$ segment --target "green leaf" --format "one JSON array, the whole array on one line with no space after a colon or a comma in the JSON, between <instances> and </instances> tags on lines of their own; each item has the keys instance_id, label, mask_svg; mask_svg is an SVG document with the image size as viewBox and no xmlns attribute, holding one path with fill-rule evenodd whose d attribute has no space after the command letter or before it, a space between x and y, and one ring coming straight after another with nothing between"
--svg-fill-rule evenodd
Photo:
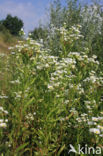
<instances>
[{"instance_id":1,"label":"green leaf","mask_svg":"<svg viewBox=\"0 0 103 156\"><path fill-rule=\"evenodd\" d=\"M57 156L59 156L61 153L65 148L65 143L60 149L58 152Z\"/></svg>"},{"instance_id":2,"label":"green leaf","mask_svg":"<svg viewBox=\"0 0 103 156\"><path fill-rule=\"evenodd\" d=\"M21 145L16 149L17 154L20 150L21 150L25 148L28 144L29 143L25 143Z\"/></svg>"}]
</instances>

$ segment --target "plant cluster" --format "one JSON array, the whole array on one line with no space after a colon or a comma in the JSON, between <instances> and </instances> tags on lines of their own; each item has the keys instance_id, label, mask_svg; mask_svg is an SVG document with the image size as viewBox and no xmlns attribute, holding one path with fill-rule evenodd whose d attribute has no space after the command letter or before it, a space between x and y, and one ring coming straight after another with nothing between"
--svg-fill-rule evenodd
<instances>
[{"instance_id":1,"label":"plant cluster","mask_svg":"<svg viewBox=\"0 0 103 156\"><path fill-rule=\"evenodd\" d=\"M87 144L94 147L97 146L102 146L103 140L103 115L102 106L103 100L102 98L103 73L99 71L99 62L96 55L89 55L89 49L85 47L82 48L83 51L74 51L73 53L73 48L78 42L82 40L83 36L80 32L81 25L73 26L68 30L65 23L60 29L56 27L56 32L60 37L59 44L61 48L61 53L57 56L53 55L53 51L47 48L43 43L33 40L30 36L24 41L18 41L17 45L9 48L11 52L8 58L6 69L11 76L8 80L8 87L5 92L1 90L0 94L0 151L1 155L33 155L37 156L56 155L61 155L65 156L68 155L69 145L72 144L76 149L78 144L82 145ZM51 43L52 46L52 40Z\"/></svg>"}]
</instances>

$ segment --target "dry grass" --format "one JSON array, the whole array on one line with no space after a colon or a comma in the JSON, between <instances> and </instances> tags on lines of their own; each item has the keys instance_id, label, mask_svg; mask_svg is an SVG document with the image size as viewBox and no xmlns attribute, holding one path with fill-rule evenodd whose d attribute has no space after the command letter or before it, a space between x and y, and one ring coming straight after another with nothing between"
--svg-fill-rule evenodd
<instances>
[{"instance_id":1,"label":"dry grass","mask_svg":"<svg viewBox=\"0 0 103 156\"><path fill-rule=\"evenodd\" d=\"M5 42L0 39L0 53L7 53L8 51L8 49L9 45L4 43Z\"/></svg>"},{"instance_id":2,"label":"dry grass","mask_svg":"<svg viewBox=\"0 0 103 156\"><path fill-rule=\"evenodd\" d=\"M4 36L6 35L0 32L0 55L4 54L4 56L0 56L0 91L6 92L7 90L8 85L7 85L10 78L10 74L9 71L5 70L7 69L7 58L9 54L9 52L10 52L8 48L11 46L14 46L17 42L18 40L19 39L10 35L8 39L7 36Z\"/></svg>"},{"instance_id":3,"label":"dry grass","mask_svg":"<svg viewBox=\"0 0 103 156\"><path fill-rule=\"evenodd\" d=\"M7 35L5 31L4 35L1 31L0 33L0 53L6 53L7 54L9 52L8 47L13 46L16 44L17 44L17 43L20 38L13 36L7 32Z\"/></svg>"}]
</instances>

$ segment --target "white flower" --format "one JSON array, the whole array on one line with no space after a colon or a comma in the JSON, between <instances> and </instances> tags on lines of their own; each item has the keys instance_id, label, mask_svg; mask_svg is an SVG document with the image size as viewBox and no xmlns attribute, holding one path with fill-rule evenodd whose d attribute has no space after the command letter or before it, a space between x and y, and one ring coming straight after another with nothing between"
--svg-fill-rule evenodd
<instances>
[{"instance_id":1,"label":"white flower","mask_svg":"<svg viewBox=\"0 0 103 156\"><path fill-rule=\"evenodd\" d=\"M3 107L0 107L0 110L3 111L4 111Z\"/></svg>"},{"instance_id":2,"label":"white flower","mask_svg":"<svg viewBox=\"0 0 103 156\"><path fill-rule=\"evenodd\" d=\"M4 128L7 127L6 123L0 123L0 127Z\"/></svg>"},{"instance_id":3,"label":"white flower","mask_svg":"<svg viewBox=\"0 0 103 156\"><path fill-rule=\"evenodd\" d=\"M85 106L88 107L86 108L90 110L91 108L89 105Z\"/></svg>"},{"instance_id":4,"label":"white flower","mask_svg":"<svg viewBox=\"0 0 103 156\"><path fill-rule=\"evenodd\" d=\"M86 115L88 114L84 113L80 115L83 117L88 116Z\"/></svg>"},{"instance_id":5,"label":"white flower","mask_svg":"<svg viewBox=\"0 0 103 156\"><path fill-rule=\"evenodd\" d=\"M54 89L52 85L48 85L48 89L52 90L53 89Z\"/></svg>"},{"instance_id":6,"label":"white flower","mask_svg":"<svg viewBox=\"0 0 103 156\"><path fill-rule=\"evenodd\" d=\"M0 95L0 96L1 99L6 98L4 99L8 98L8 96L2 95Z\"/></svg>"},{"instance_id":7,"label":"white flower","mask_svg":"<svg viewBox=\"0 0 103 156\"><path fill-rule=\"evenodd\" d=\"M103 120L103 117L98 117L98 120Z\"/></svg>"},{"instance_id":8,"label":"white flower","mask_svg":"<svg viewBox=\"0 0 103 156\"><path fill-rule=\"evenodd\" d=\"M2 119L0 119L0 123L3 123L4 120Z\"/></svg>"},{"instance_id":9,"label":"white flower","mask_svg":"<svg viewBox=\"0 0 103 156\"><path fill-rule=\"evenodd\" d=\"M103 126L98 125L97 127L101 130L103 130Z\"/></svg>"},{"instance_id":10,"label":"white flower","mask_svg":"<svg viewBox=\"0 0 103 156\"><path fill-rule=\"evenodd\" d=\"M92 117L93 122L94 121L98 121L98 118L96 117Z\"/></svg>"},{"instance_id":11,"label":"white flower","mask_svg":"<svg viewBox=\"0 0 103 156\"><path fill-rule=\"evenodd\" d=\"M11 52L12 55L16 54L14 53L16 52Z\"/></svg>"},{"instance_id":12,"label":"white flower","mask_svg":"<svg viewBox=\"0 0 103 156\"><path fill-rule=\"evenodd\" d=\"M92 128L88 131L92 132L96 134L100 134L100 130L96 128Z\"/></svg>"},{"instance_id":13,"label":"white flower","mask_svg":"<svg viewBox=\"0 0 103 156\"><path fill-rule=\"evenodd\" d=\"M34 118L33 115L30 113L26 116L26 119L32 120L33 122Z\"/></svg>"},{"instance_id":14,"label":"white flower","mask_svg":"<svg viewBox=\"0 0 103 156\"><path fill-rule=\"evenodd\" d=\"M49 66L49 64L45 64L45 67L48 68Z\"/></svg>"},{"instance_id":15,"label":"white flower","mask_svg":"<svg viewBox=\"0 0 103 156\"><path fill-rule=\"evenodd\" d=\"M8 119L6 119L5 122L8 122Z\"/></svg>"},{"instance_id":16,"label":"white flower","mask_svg":"<svg viewBox=\"0 0 103 156\"><path fill-rule=\"evenodd\" d=\"M10 50L14 48L12 47L7 48Z\"/></svg>"},{"instance_id":17,"label":"white flower","mask_svg":"<svg viewBox=\"0 0 103 156\"><path fill-rule=\"evenodd\" d=\"M11 84L20 84L20 81L18 80L13 80L15 81L10 81Z\"/></svg>"},{"instance_id":18,"label":"white flower","mask_svg":"<svg viewBox=\"0 0 103 156\"><path fill-rule=\"evenodd\" d=\"M8 111L4 110L3 112L6 114L8 114Z\"/></svg>"},{"instance_id":19,"label":"white flower","mask_svg":"<svg viewBox=\"0 0 103 156\"><path fill-rule=\"evenodd\" d=\"M98 57L95 55L91 56L95 59Z\"/></svg>"},{"instance_id":20,"label":"white flower","mask_svg":"<svg viewBox=\"0 0 103 156\"><path fill-rule=\"evenodd\" d=\"M36 112L34 112L33 115L36 115Z\"/></svg>"},{"instance_id":21,"label":"white flower","mask_svg":"<svg viewBox=\"0 0 103 156\"><path fill-rule=\"evenodd\" d=\"M8 112L7 111L2 108L4 107L0 107L0 111L1 111L6 114L8 114Z\"/></svg>"}]
</instances>

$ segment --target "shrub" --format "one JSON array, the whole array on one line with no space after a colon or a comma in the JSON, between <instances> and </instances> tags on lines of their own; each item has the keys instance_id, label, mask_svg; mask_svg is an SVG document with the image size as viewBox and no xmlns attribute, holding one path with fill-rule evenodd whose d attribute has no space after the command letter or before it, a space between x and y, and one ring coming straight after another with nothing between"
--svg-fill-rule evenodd
<instances>
[{"instance_id":1,"label":"shrub","mask_svg":"<svg viewBox=\"0 0 103 156\"><path fill-rule=\"evenodd\" d=\"M5 20L4 19L2 23L5 27L5 28L9 30L12 35L19 35L19 32L23 26L23 21L16 16L14 17L10 16L12 15L7 15L6 19Z\"/></svg>"}]
</instances>

